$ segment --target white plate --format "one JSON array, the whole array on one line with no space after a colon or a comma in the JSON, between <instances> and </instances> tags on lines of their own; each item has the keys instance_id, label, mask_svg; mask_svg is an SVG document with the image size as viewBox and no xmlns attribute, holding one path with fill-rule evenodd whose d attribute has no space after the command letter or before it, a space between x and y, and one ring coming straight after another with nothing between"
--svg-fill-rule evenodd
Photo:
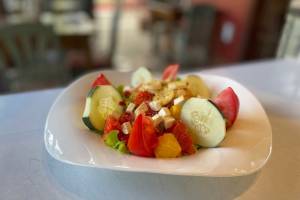
<instances>
[{"instance_id":1,"label":"white plate","mask_svg":"<svg viewBox=\"0 0 300 200\"><path fill-rule=\"evenodd\" d=\"M156 173L166 174L220 177L239 176L252 173L263 167L270 155L272 146L272 134L271 127L266 114L263 108L253 94L240 84L227 78L213 75L200 74L215 94L230 85L236 92L240 100L240 111L236 122L232 128L228 131L224 140L219 148L213 148L203 149L192 155L174 159L160 159L146 158L129 155L124 155L106 146L97 134L95 134L87 129L82 122L81 118L84 107L85 98L92 82L99 72L95 72L84 76L73 83L62 92L56 100L49 112L45 127L44 138L46 148L50 155L60 161L76 165L101 168L124 171ZM130 79L131 73L126 73L110 71L105 71L104 74L115 84L128 84Z\"/></svg>"}]
</instances>

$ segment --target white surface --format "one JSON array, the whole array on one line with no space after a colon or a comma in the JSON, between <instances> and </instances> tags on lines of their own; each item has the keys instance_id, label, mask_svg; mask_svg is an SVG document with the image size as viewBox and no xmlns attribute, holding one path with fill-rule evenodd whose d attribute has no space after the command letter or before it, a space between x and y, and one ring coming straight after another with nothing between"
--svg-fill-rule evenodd
<instances>
[{"instance_id":1,"label":"white surface","mask_svg":"<svg viewBox=\"0 0 300 200\"><path fill-rule=\"evenodd\" d=\"M206 200L221 199L263 200L267 199L278 200L286 199L293 200L300 200L300 102L300 64L292 61L274 61L270 62L253 63L227 68L219 68L208 72L230 77L240 82L252 91L258 98L265 108L271 123L273 131L273 147L272 154L267 164L258 172L249 176L226 178L191 177L139 173L121 172L74 166L57 161L45 152L43 140L43 130L46 117L50 107L60 90L53 90L4 96L0 96L0 199L19 200L30 200L41 199L45 200L94 199L150 200L154 199L177 200L186 199L197 200L202 199Z\"/></svg>"},{"instance_id":2,"label":"white surface","mask_svg":"<svg viewBox=\"0 0 300 200\"><path fill-rule=\"evenodd\" d=\"M240 110L237 120L232 128L228 130L225 138L218 148L203 148L193 155L174 159L160 159L146 158L125 154L121 154L111 148L107 147L99 135L92 132L85 127L81 119L84 108L86 96L90 89L90 85L100 72L95 72L90 74L85 75L65 89L55 102L50 111L46 122L45 133L45 143L47 151L55 158L63 162L82 166L102 168L124 171L156 173L180 175L223 177L247 175L254 172L261 168L266 162L271 152L272 138L272 131L267 117L261 105L251 93L241 85L230 79L223 77L212 75L200 75L211 90L214 96L229 86L232 87L239 97L240 103ZM107 78L115 85L130 83L131 73L108 71L103 71Z\"/></svg>"}]
</instances>

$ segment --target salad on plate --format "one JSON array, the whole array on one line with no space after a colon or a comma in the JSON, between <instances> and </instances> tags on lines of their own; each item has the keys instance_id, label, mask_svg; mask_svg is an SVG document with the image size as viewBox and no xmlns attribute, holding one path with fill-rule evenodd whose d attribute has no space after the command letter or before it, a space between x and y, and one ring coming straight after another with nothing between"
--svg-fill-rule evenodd
<instances>
[{"instance_id":1,"label":"salad on plate","mask_svg":"<svg viewBox=\"0 0 300 200\"><path fill-rule=\"evenodd\" d=\"M179 65L175 64L167 67L163 73L161 79L154 78L150 71L143 67L139 68L132 74L131 85L113 85L104 74L101 73L92 84L89 92L87 96L82 119L85 125L92 131L101 134L103 140L106 145L120 152L132 154L137 156L161 158L174 158L196 153L199 148L206 148L217 147L226 136L226 132L234 123L237 117L239 110L239 100L233 89L229 87L225 89L213 97L212 93L209 88L199 75L188 75L182 78L177 77L177 73L179 69Z\"/></svg>"}]
</instances>

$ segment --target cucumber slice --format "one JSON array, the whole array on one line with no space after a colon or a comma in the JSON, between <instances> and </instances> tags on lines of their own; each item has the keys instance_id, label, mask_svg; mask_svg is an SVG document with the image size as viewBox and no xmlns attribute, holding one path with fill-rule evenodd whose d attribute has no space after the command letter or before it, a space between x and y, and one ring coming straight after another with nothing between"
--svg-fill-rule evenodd
<instances>
[{"instance_id":1,"label":"cucumber slice","mask_svg":"<svg viewBox=\"0 0 300 200\"><path fill-rule=\"evenodd\" d=\"M152 76L151 72L146 68L145 67L141 67L135 71L132 76L131 80L131 84L133 87L137 87L139 85L143 83L146 83L152 80L153 79Z\"/></svg>"},{"instance_id":2,"label":"cucumber slice","mask_svg":"<svg viewBox=\"0 0 300 200\"><path fill-rule=\"evenodd\" d=\"M203 147L214 147L218 146L225 136L226 130L225 120L224 120L222 115L216 107L210 101L206 99L195 98L191 98L185 102L182 108L181 113L181 120L186 124L188 128L190 133L192 134L193 140L196 144L200 145Z\"/></svg>"},{"instance_id":3,"label":"cucumber slice","mask_svg":"<svg viewBox=\"0 0 300 200\"><path fill-rule=\"evenodd\" d=\"M120 95L114 87L110 85L105 85L101 86L98 86L94 88L91 89L86 99L85 109L84 110L82 119L85 125L90 129L101 133L103 130L105 121L108 116L111 115L118 117L122 114L123 108L119 104L119 102L123 100L122 99Z\"/></svg>"}]
</instances>

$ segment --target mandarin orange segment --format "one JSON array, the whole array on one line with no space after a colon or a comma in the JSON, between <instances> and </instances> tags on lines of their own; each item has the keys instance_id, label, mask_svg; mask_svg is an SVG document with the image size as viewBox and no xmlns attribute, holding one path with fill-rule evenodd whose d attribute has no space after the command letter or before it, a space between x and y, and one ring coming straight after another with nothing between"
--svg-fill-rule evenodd
<instances>
[{"instance_id":1,"label":"mandarin orange segment","mask_svg":"<svg viewBox=\"0 0 300 200\"><path fill-rule=\"evenodd\" d=\"M158 158L173 158L177 157L181 155L181 147L174 135L170 133L166 133L164 134L158 138L158 144L155 150L155 156Z\"/></svg>"}]
</instances>

